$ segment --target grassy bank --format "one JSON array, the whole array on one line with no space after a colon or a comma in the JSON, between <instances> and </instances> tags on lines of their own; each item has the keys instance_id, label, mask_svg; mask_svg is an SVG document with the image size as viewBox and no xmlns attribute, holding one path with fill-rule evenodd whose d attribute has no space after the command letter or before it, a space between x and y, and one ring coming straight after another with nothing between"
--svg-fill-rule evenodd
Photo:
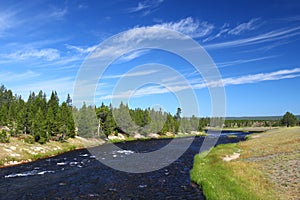
<instances>
[{"instance_id":1,"label":"grassy bank","mask_svg":"<svg viewBox=\"0 0 300 200\"><path fill-rule=\"evenodd\" d=\"M202 153L195 156L194 166L191 172L191 179L201 187L207 199L286 199L297 199L300 195L300 173L299 169L300 161L300 127L293 128L283 128L273 129L263 133L251 135L249 140L235 144L231 144L221 145L214 148L208 153Z\"/></svg>"},{"instance_id":2,"label":"grassy bank","mask_svg":"<svg viewBox=\"0 0 300 200\"><path fill-rule=\"evenodd\" d=\"M137 138L139 137L134 137L126 136L122 139L109 139L108 142L111 143L117 143L124 142L135 141L139 140L140 141L144 141L154 139L170 139L177 138L190 137L203 136L207 136L207 134L203 132L196 134L186 133L182 133L170 135L158 135L158 133L156 137L148 137L150 136L143 137Z\"/></svg>"},{"instance_id":3,"label":"grassy bank","mask_svg":"<svg viewBox=\"0 0 300 200\"><path fill-rule=\"evenodd\" d=\"M64 142L59 142L51 141L44 144L35 143L31 144L23 141L16 138L11 137L9 143L0 143L0 167L8 166L13 165L29 162L39 159L48 157L56 155L73 150L83 148L99 145L103 143L103 141L95 139L86 139L78 137L74 138L71 138Z\"/></svg>"}]
</instances>

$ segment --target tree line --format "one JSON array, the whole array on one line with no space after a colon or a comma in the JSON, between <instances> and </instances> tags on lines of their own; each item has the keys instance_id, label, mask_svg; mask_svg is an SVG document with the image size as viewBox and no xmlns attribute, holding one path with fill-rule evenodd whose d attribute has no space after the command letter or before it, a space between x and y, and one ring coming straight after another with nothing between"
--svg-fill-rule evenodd
<instances>
[{"instance_id":1,"label":"tree line","mask_svg":"<svg viewBox=\"0 0 300 200\"><path fill-rule=\"evenodd\" d=\"M124 133L128 135L140 134L145 135L152 133L163 135L169 132L176 134L180 132L187 133L194 131L202 131L207 124L207 120L201 120L193 115L191 118L181 118L181 110L179 107L175 115L160 110L156 110L152 108L143 109L139 108L131 109L128 105L121 102L117 108L110 105L108 106L103 103L98 107L88 106L84 103L80 109L74 108L74 116L78 130L78 134L82 136L106 136L113 134Z\"/></svg>"},{"instance_id":2,"label":"tree line","mask_svg":"<svg viewBox=\"0 0 300 200\"><path fill-rule=\"evenodd\" d=\"M0 140L7 141L7 131L10 136L30 135L35 142L44 143L50 140L54 140L63 141L64 139L78 135L84 137L105 137L112 134L124 133L128 135L141 134L146 135L150 133L155 133L163 135L169 132L174 134L181 133L190 133L194 131L200 132L207 128L213 124L219 124L220 128L248 127L255 126L267 127L272 126L292 126L299 125L299 121L292 113L288 112L279 120L243 120L233 119L224 121L220 118L200 118L195 116L187 117L181 117L181 109L178 108L175 115L159 110L155 110L150 108L144 109L139 108L131 109L127 104L121 103L118 107L108 106L103 103L97 107L84 104L79 108L72 106L72 100L68 94L66 100L60 103L57 93L53 90L48 101L45 93L41 91L35 95L34 91L30 93L26 102L22 97L15 94L10 90L1 85L0 90L0 129L2 129L0 133ZM8 130L2 128L7 126Z\"/></svg>"},{"instance_id":3,"label":"tree line","mask_svg":"<svg viewBox=\"0 0 300 200\"><path fill-rule=\"evenodd\" d=\"M50 140L63 140L68 137L75 137L75 125L72 113L72 100L68 94L67 100L60 104L57 93L54 90L47 102L46 94L42 91L37 94L31 92L26 102L24 101L21 96L13 95L12 90L6 89L4 85L1 85L0 90L0 127L8 127L11 136L18 136L21 134L27 134L32 136L35 142L44 143Z\"/></svg>"}]
</instances>

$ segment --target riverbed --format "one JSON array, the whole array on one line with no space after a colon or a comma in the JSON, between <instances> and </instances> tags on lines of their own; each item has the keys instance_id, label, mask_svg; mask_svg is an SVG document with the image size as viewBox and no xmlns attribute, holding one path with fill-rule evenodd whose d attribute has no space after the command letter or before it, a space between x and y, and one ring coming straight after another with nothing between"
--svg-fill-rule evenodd
<instances>
[{"instance_id":1,"label":"riverbed","mask_svg":"<svg viewBox=\"0 0 300 200\"><path fill-rule=\"evenodd\" d=\"M123 150L115 151L109 151L110 144L103 145L96 147L91 151L86 149L78 150L62 154L51 158L43 159L30 163L0 169L0 199L101 199L205 199L202 192L196 184L191 183L189 173L192 167L195 154L198 154L205 137L197 137L195 138L178 138L178 144L175 148L181 148L180 143L192 139L191 144L184 154L171 164L161 169L155 171L144 173L129 173L113 169L100 162L102 160L108 160L113 162L116 159L126 159L134 153L145 152L151 152L161 148L170 143L172 139L160 139L144 141L135 141L120 143L116 144ZM231 143L244 140L244 135L238 135L234 138L229 138L225 135L221 135L216 144ZM95 150L102 153L96 156L92 154Z\"/></svg>"}]
</instances>

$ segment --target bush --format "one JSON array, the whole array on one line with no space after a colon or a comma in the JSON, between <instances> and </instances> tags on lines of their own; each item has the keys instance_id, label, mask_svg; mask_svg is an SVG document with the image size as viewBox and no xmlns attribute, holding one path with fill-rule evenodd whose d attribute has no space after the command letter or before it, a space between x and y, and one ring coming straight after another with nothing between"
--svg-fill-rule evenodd
<instances>
[{"instance_id":1,"label":"bush","mask_svg":"<svg viewBox=\"0 0 300 200\"><path fill-rule=\"evenodd\" d=\"M10 139L5 130L2 130L0 133L0 143L9 143L10 141Z\"/></svg>"},{"instance_id":2,"label":"bush","mask_svg":"<svg viewBox=\"0 0 300 200\"><path fill-rule=\"evenodd\" d=\"M47 141L47 139L43 137L40 137L38 141L38 143L43 144L45 144Z\"/></svg>"},{"instance_id":3,"label":"bush","mask_svg":"<svg viewBox=\"0 0 300 200\"><path fill-rule=\"evenodd\" d=\"M18 136L18 140L20 140L26 143L30 144L34 144L35 142L34 137L32 135L26 134L21 134L19 135Z\"/></svg>"},{"instance_id":4,"label":"bush","mask_svg":"<svg viewBox=\"0 0 300 200\"><path fill-rule=\"evenodd\" d=\"M23 138L25 143L32 144L36 143L35 142L34 137L31 135L22 135L25 137Z\"/></svg>"}]
</instances>

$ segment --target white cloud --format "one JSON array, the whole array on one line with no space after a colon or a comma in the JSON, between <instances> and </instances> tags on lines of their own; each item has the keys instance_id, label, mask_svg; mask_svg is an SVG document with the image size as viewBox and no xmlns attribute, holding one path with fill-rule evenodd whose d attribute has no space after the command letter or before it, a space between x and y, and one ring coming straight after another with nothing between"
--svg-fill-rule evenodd
<instances>
[{"instance_id":1,"label":"white cloud","mask_svg":"<svg viewBox=\"0 0 300 200\"><path fill-rule=\"evenodd\" d=\"M261 57L249 59L242 59L231 61L223 62L215 63L218 68L220 68L230 66L242 64L258 61L272 58L277 57L275 56L264 56L266 57Z\"/></svg>"},{"instance_id":2,"label":"white cloud","mask_svg":"<svg viewBox=\"0 0 300 200\"><path fill-rule=\"evenodd\" d=\"M209 23L205 21L202 21L200 22L196 20L191 17L188 17L186 18L176 22L163 23L154 25L153 27L169 29L188 35L193 38L197 38L205 36L211 33L211 32L214 28L214 25Z\"/></svg>"},{"instance_id":3,"label":"white cloud","mask_svg":"<svg viewBox=\"0 0 300 200\"><path fill-rule=\"evenodd\" d=\"M96 49L97 47L97 45L92 46L85 48L80 47L72 45L66 44L65 43L66 48L71 49L69 50L74 50L82 54L90 53Z\"/></svg>"},{"instance_id":4,"label":"white cloud","mask_svg":"<svg viewBox=\"0 0 300 200\"><path fill-rule=\"evenodd\" d=\"M60 54L58 50L56 49L48 48L46 49L42 49L38 50L36 49L20 50L10 54L2 55L2 57L10 59L23 60L33 58L44 59L48 61L52 61L58 59L60 56Z\"/></svg>"},{"instance_id":5,"label":"white cloud","mask_svg":"<svg viewBox=\"0 0 300 200\"><path fill-rule=\"evenodd\" d=\"M141 71L128 73L117 75L110 75L102 77L104 79L112 79L126 77L130 77L143 76L153 74L158 72L158 70L150 70L146 71Z\"/></svg>"},{"instance_id":6,"label":"white cloud","mask_svg":"<svg viewBox=\"0 0 300 200\"><path fill-rule=\"evenodd\" d=\"M120 57L116 63L121 63L130 61L135 59L147 53L148 52L150 51L148 50L138 50L136 51L135 51L131 53L126 54Z\"/></svg>"},{"instance_id":7,"label":"white cloud","mask_svg":"<svg viewBox=\"0 0 300 200\"><path fill-rule=\"evenodd\" d=\"M197 21L190 17L178 21L166 23L157 24L150 26L146 26L138 27L134 28L122 33L121 35L117 35L110 39L110 43L102 43L101 48L97 48L91 55L90 58L100 58L110 60L110 58L115 58L119 56L127 53L141 46L151 46L154 48L158 48L162 45L161 43L162 41L173 40L177 39L180 40L185 40L189 37L167 30L171 30L183 33L195 38L201 37L207 35L213 29L213 25L206 22L201 22ZM75 49L80 52L85 52L85 50L83 49L68 45L67 48L71 48Z\"/></svg>"},{"instance_id":8,"label":"white cloud","mask_svg":"<svg viewBox=\"0 0 300 200\"><path fill-rule=\"evenodd\" d=\"M142 15L145 16L157 10L158 8L164 0L146 0L142 2L138 2L137 6L130 8L128 10L129 13L142 12Z\"/></svg>"},{"instance_id":9,"label":"white cloud","mask_svg":"<svg viewBox=\"0 0 300 200\"><path fill-rule=\"evenodd\" d=\"M212 35L204 39L203 42L207 42L218 38L222 36L223 35L239 35L244 32L247 31L255 30L259 25L258 23L257 25L257 21L259 21L259 18L255 18L253 19L252 19L248 22L242 23L233 28L230 28L230 25L227 23L226 23L220 28L218 33L214 35Z\"/></svg>"},{"instance_id":10,"label":"white cloud","mask_svg":"<svg viewBox=\"0 0 300 200\"><path fill-rule=\"evenodd\" d=\"M55 8L49 15L49 17L56 18L56 19L60 19L64 17L68 12L68 9L66 8L61 9L59 8Z\"/></svg>"},{"instance_id":11,"label":"white cloud","mask_svg":"<svg viewBox=\"0 0 300 200\"><path fill-rule=\"evenodd\" d=\"M260 19L256 18L255 19L251 19L249 22L243 23L242 23L238 25L234 28L228 31L228 34L237 35L238 35L243 32L246 31L253 30L257 28L257 24L254 24Z\"/></svg>"},{"instance_id":12,"label":"white cloud","mask_svg":"<svg viewBox=\"0 0 300 200\"><path fill-rule=\"evenodd\" d=\"M210 36L204 39L203 42L207 42L215 39L220 37L225 34L230 30L229 28L229 24L225 23L220 29L220 31L215 35Z\"/></svg>"},{"instance_id":13,"label":"white cloud","mask_svg":"<svg viewBox=\"0 0 300 200\"><path fill-rule=\"evenodd\" d=\"M195 90L196 89L201 89L209 86L210 87L217 87L233 85L237 85L255 83L266 81L286 79L298 77L300 76L300 68L295 68L293 69L281 70L273 72L267 73L263 73L248 75L237 77L224 78L223 80L219 82L215 82L203 83L194 85Z\"/></svg>"},{"instance_id":14,"label":"white cloud","mask_svg":"<svg viewBox=\"0 0 300 200\"><path fill-rule=\"evenodd\" d=\"M140 97L149 95L162 94L173 92L177 92L192 88L192 89L196 90L205 88L210 87L224 87L232 85L253 84L265 81L273 81L285 79L289 79L293 78L300 77L300 68L295 68L293 69L289 69L266 73L261 73L237 77L233 77L225 78L219 81L205 83L198 80L189 80L190 84L193 82L192 86L182 82L182 84L175 80L172 83L170 79L167 85L164 85L168 87L163 87L159 85L144 87L138 90L134 91L132 90L124 91L118 94L102 96L101 99L110 99L114 98L118 99L127 98ZM199 82L195 84L195 82Z\"/></svg>"},{"instance_id":15,"label":"white cloud","mask_svg":"<svg viewBox=\"0 0 300 200\"><path fill-rule=\"evenodd\" d=\"M292 37L300 34L300 26L297 27L281 29L272 31L253 37L241 39L225 42L218 43L205 45L204 47L208 49L225 48L230 47L234 47L250 45L264 43L264 42L268 42L280 40Z\"/></svg>"}]
</instances>

